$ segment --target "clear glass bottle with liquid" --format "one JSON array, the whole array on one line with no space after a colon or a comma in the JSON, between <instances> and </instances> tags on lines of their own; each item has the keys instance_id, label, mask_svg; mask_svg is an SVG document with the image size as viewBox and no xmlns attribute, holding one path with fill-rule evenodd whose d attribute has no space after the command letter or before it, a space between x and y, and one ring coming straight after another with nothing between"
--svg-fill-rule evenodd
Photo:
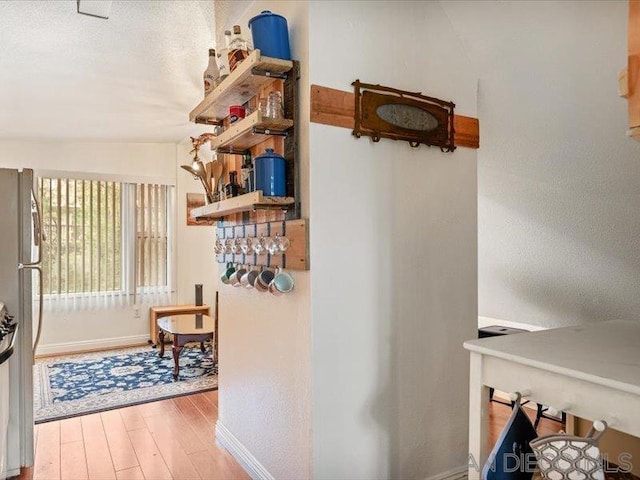
<instances>
[{"instance_id":1,"label":"clear glass bottle with liquid","mask_svg":"<svg viewBox=\"0 0 640 480\"><path fill-rule=\"evenodd\" d=\"M209 49L209 63L203 74L204 88L204 92L205 96L215 88L219 84L220 80L220 73L217 64L217 60L216 53L215 49Z\"/></svg>"},{"instance_id":2,"label":"clear glass bottle with liquid","mask_svg":"<svg viewBox=\"0 0 640 480\"><path fill-rule=\"evenodd\" d=\"M233 30L234 35L231 40L228 52L230 71L234 71L241 62L249 56L248 42L242 38L241 31L241 27L238 25L234 25Z\"/></svg>"},{"instance_id":3,"label":"clear glass bottle with liquid","mask_svg":"<svg viewBox=\"0 0 640 480\"><path fill-rule=\"evenodd\" d=\"M224 33L224 37L225 47L218 52L217 57L217 63L220 75L220 82L228 76L231 71L229 61L229 55L231 40L231 31L227 30Z\"/></svg>"},{"instance_id":4,"label":"clear glass bottle with liquid","mask_svg":"<svg viewBox=\"0 0 640 480\"><path fill-rule=\"evenodd\" d=\"M241 167L241 185L245 193L249 193L255 190L254 182L253 165L250 153L243 156L243 163Z\"/></svg>"}]
</instances>

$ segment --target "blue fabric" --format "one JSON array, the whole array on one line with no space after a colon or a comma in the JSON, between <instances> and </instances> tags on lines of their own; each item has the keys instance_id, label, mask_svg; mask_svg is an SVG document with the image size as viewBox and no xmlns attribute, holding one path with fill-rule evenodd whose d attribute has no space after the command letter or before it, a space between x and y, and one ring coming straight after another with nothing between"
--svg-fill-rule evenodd
<instances>
[{"instance_id":1,"label":"blue fabric","mask_svg":"<svg viewBox=\"0 0 640 480\"><path fill-rule=\"evenodd\" d=\"M537 438L537 434L529 418L519 405L516 405L496 444L493 449L483 470L483 479L488 480L531 480L534 471L530 462L535 466L536 460L529 442Z\"/></svg>"}]
</instances>

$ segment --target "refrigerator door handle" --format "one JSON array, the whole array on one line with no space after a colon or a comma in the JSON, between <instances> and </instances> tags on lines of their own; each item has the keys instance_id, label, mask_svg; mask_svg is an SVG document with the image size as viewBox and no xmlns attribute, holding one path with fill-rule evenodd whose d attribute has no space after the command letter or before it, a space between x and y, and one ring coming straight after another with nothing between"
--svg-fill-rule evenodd
<instances>
[{"instance_id":1,"label":"refrigerator door handle","mask_svg":"<svg viewBox=\"0 0 640 480\"><path fill-rule=\"evenodd\" d=\"M42 243L44 239L43 232L41 211L40 204L35 193L32 188L31 194L35 207L35 216L34 229L35 237L34 242L38 249L37 258L33 261L28 262L19 264L19 268L36 266L41 264L42 260Z\"/></svg>"},{"instance_id":2,"label":"refrigerator door handle","mask_svg":"<svg viewBox=\"0 0 640 480\"><path fill-rule=\"evenodd\" d=\"M39 343L41 335L43 318L43 279L42 268L37 265L22 265L18 268L23 269L29 269L34 270L38 272L39 296L38 321L36 336L33 345L33 353L35 357L35 351Z\"/></svg>"}]
</instances>

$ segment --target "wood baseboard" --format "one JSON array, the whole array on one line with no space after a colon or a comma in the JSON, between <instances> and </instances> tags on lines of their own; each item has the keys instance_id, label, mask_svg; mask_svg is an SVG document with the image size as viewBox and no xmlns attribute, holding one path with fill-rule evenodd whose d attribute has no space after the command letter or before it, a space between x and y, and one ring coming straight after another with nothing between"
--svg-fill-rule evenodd
<instances>
[{"instance_id":1,"label":"wood baseboard","mask_svg":"<svg viewBox=\"0 0 640 480\"><path fill-rule=\"evenodd\" d=\"M36 358L48 357L63 354L87 353L117 348L121 348L145 345L148 345L148 334L139 335L92 340L87 341L73 342L43 345L38 346L36 353Z\"/></svg>"},{"instance_id":2,"label":"wood baseboard","mask_svg":"<svg viewBox=\"0 0 640 480\"><path fill-rule=\"evenodd\" d=\"M276 480L268 471L251 453L218 419L216 425L216 442L220 448L227 450L238 462L254 480Z\"/></svg>"}]
</instances>

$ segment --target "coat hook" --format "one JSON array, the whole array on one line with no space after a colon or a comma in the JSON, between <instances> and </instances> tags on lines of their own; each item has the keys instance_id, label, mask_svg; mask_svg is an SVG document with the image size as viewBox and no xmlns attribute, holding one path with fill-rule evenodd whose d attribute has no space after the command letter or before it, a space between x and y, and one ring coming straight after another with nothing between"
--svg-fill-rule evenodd
<instances>
[{"instance_id":1,"label":"coat hook","mask_svg":"<svg viewBox=\"0 0 640 480\"><path fill-rule=\"evenodd\" d=\"M593 422L593 429L599 432L603 432L608 428L609 424L607 421L602 420L598 420Z\"/></svg>"},{"instance_id":2,"label":"coat hook","mask_svg":"<svg viewBox=\"0 0 640 480\"><path fill-rule=\"evenodd\" d=\"M531 390L527 389L526 389L519 391L510 393L509 397L511 401L515 402L519 400L520 399L528 397L531 395Z\"/></svg>"},{"instance_id":3,"label":"coat hook","mask_svg":"<svg viewBox=\"0 0 640 480\"><path fill-rule=\"evenodd\" d=\"M548 406L546 413L552 416L559 416L560 412L566 412L570 411L572 405L568 404L562 404L559 408L551 407L553 406Z\"/></svg>"}]
</instances>

